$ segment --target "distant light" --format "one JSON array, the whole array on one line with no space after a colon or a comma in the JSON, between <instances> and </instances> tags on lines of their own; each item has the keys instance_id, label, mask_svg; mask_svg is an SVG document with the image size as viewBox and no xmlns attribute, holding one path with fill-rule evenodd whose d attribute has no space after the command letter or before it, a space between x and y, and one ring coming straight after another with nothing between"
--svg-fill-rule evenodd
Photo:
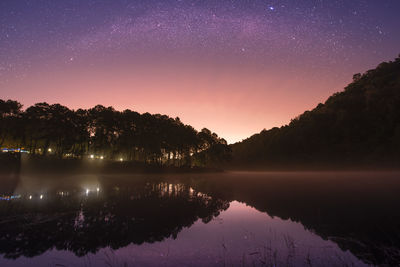
<instances>
[{"instance_id":1,"label":"distant light","mask_svg":"<svg viewBox=\"0 0 400 267\"><path fill-rule=\"evenodd\" d=\"M90 158L93 159L94 157L93 153L91 156L90 154Z\"/></svg>"},{"instance_id":2,"label":"distant light","mask_svg":"<svg viewBox=\"0 0 400 267\"><path fill-rule=\"evenodd\" d=\"M270 6L269 9L270 10L272 11L276 9L272 6Z\"/></svg>"},{"instance_id":3,"label":"distant light","mask_svg":"<svg viewBox=\"0 0 400 267\"><path fill-rule=\"evenodd\" d=\"M26 153L30 153L26 150L24 150L20 148L1 148L0 151L5 152L5 153L8 152L13 152Z\"/></svg>"},{"instance_id":4,"label":"distant light","mask_svg":"<svg viewBox=\"0 0 400 267\"><path fill-rule=\"evenodd\" d=\"M43 195L41 193L40 198L41 199L43 199Z\"/></svg>"},{"instance_id":5,"label":"distant light","mask_svg":"<svg viewBox=\"0 0 400 267\"><path fill-rule=\"evenodd\" d=\"M30 194L29 199L32 199L32 195L31 196Z\"/></svg>"},{"instance_id":6,"label":"distant light","mask_svg":"<svg viewBox=\"0 0 400 267\"><path fill-rule=\"evenodd\" d=\"M123 158L120 158L121 163L123 160Z\"/></svg>"},{"instance_id":7,"label":"distant light","mask_svg":"<svg viewBox=\"0 0 400 267\"><path fill-rule=\"evenodd\" d=\"M48 152L52 152L52 149L50 148L48 148Z\"/></svg>"},{"instance_id":8,"label":"distant light","mask_svg":"<svg viewBox=\"0 0 400 267\"><path fill-rule=\"evenodd\" d=\"M99 192L99 188L97 187L96 191L97 189L97 192Z\"/></svg>"},{"instance_id":9,"label":"distant light","mask_svg":"<svg viewBox=\"0 0 400 267\"><path fill-rule=\"evenodd\" d=\"M86 194L88 195L90 190L88 189L86 189Z\"/></svg>"},{"instance_id":10,"label":"distant light","mask_svg":"<svg viewBox=\"0 0 400 267\"><path fill-rule=\"evenodd\" d=\"M100 159L104 159L104 157L102 156L100 156Z\"/></svg>"}]
</instances>

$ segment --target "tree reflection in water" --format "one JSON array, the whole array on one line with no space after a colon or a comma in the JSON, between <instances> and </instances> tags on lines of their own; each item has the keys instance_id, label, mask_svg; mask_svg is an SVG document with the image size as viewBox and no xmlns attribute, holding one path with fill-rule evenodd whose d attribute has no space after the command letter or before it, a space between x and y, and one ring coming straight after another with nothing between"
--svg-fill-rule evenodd
<instances>
[{"instance_id":1,"label":"tree reflection in water","mask_svg":"<svg viewBox=\"0 0 400 267\"><path fill-rule=\"evenodd\" d=\"M83 179L52 179L42 183L47 190L43 192L39 187L35 189L35 183L45 179L27 180L18 183L17 189L12 190L2 183L9 193L20 194L21 198L8 201L0 201L0 253L9 258L17 258L21 256L33 257L53 248L71 251L79 256L97 252L101 248L117 249L133 244L150 243L176 237L183 228L192 226L199 219L207 223L229 207L229 203L236 200L251 206L261 212L284 219L301 223L304 227L326 240L334 241L344 252L348 250L365 263L392 266L400 262L400 215L397 210L400 205L400 186L397 173L360 173L314 172L312 173L242 173L174 175L160 177L148 176L123 177L119 176L105 176L84 184Z\"/></svg>"},{"instance_id":2,"label":"tree reflection in water","mask_svg":"<svg viewBox=\"0 0 400 267\"><path fill-rule=\"evenodd\" d=\"M289 219L295 222L299 222L307 229L315 233L324 239L334 241L344 251L348 250L365 263L376 265L397 266L400 262L400 185L399 172L275 172L265 173L237 172L194 180L197 189L215 197L230 201L235 200L243 202L261 211L285 220Z\"/></svg>"},{"instance_id":3,"label":"tree reflection in water","mask_svg":"<svg viewBox=\"0 0 400 267\"><path fill-rule=\"evenodd\" d=\"M182 183L154 182L145 182L141 183L131 183L127 186L103 184L101 192L81 190L47 192L46 197L41 200L37 193L32 200L27 193L20 200L10 201L1 201L0 206L0 252L7 258L17 258L21 256L33 257L53 248L72 251L78 256L83 256L90 252L95 253L101 248L108 247L116 249L132 244L152 243L169 237L176 238L178 233L185 227L189 227L199 219L206 223L229 207L229 202L203 194Z\"/></svg>"}]
</instances>

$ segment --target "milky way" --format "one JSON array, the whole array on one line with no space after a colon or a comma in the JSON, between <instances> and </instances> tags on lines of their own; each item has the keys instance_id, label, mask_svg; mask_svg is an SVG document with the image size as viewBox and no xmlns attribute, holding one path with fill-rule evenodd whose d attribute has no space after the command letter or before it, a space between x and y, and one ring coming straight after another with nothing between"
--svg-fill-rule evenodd
<instances>
[{"instance_id":1,"label":"milky way","mask_svg":"<svg viewBox=\"0 0 400 267\"><path fill-rule=\"evenodd\" d=\"M290 118L322 101L331 93L340 90L350 80L353 73L365 71L385 60L393 59L400 51L400 20L397 14L400 9L400 0L310 1L145 1L21 1L7 0L0 2L0 98L16 98L26 105L39 101L60 102L72 108L88 107L98 102L121 109L128 108L180 117L197 128L207 126L232 142L238 140L262 129L285 124Z\"/></svg>"}]
</instances>

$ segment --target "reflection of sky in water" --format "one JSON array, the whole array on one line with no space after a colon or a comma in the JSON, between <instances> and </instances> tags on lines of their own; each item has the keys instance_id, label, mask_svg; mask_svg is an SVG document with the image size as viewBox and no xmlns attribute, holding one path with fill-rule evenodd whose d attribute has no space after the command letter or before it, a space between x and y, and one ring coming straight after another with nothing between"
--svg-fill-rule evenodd
<instances>
[{"instance_id":1,"label":"reflection of sky in water","mask_svg":"<svg viewBox=\"0 0 400 267\"><path fill-rule=\"evenodd\" d=\"M228 210L221 212L220 216L206 224L199 220L190 227L182 230L178 235L176 239L168 238L161 242L147 243L140 245L129 245L114 251L109 248L101 249L95 254L90 253L83 257L77 257L71 252L52 250L46 252L39 256L32 258L21 257L15 260L0 259L0 266L53 266L57 264L67 266L124 266L124 264L137 266L160 265L172 266L183 265L195 266L252 265L275 264L279 266L305 266L310 263L314 266L343 266L344 262L351 265L362 266L363 264L351 254L340 250L336 244L330 241L326 241L307 230L299 223L271 217L239 202L232 201Z\"/></svg>"},{"instance_id":2,"label":"reflection of sky in water","mask_svg":"<svg viewBox=\"0 0 400 267\"><path fill-rule=\"evenodd\" d=\"M59 176L50 174L35 176L22 174L16 180L12 177L0 177L0 196L21 196L18 198L0 201L0 266L52 266L59 264L70 266L120 266L125 264L137 266L156 265L222 266L261 265L294 266L335 266L351 265L364 266L359 259L377 264L398 262L398 223L400 219L397 212L400 204L398 173L324 172L275 173L236 172L223 174L185 175L71 175ZM16 260L3 259L4 254L15 255ZM8 209L12 203L18 203L18 209ZM388 262L388 251L394 252ZM58 251L53 248L66 249L71 251ZM323 240L321 236L333 241ZM177 239L172 238L177 233Z\"/></svg>"}]
</instances>

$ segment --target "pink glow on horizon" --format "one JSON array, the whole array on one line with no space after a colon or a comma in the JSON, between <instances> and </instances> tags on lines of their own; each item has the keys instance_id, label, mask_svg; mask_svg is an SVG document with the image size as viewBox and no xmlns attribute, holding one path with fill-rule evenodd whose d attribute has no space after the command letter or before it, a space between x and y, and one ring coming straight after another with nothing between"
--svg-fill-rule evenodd
<instances>
[{"instance_id":1,"label":"pink glow on horizon","mask_svg":"<svg viewBox=\"0 0 400 267\"><path fill-rule=\"evenodd\" d=\"M189 124L199 130L204 127L208 128L224 138L230 143L240 141L262 130L280 126L289 123L291 119L305 111L324 101L330 94L343 88L344 82L338 82L331 79L318 79L306 73L302 77L292 76L289 80L286 73L281 71L242 67L227 67L221 68L209 66L185 66L169 68L160 67L111 69L107 67L88 69L83 66L61 71L46 70L47 75L42 75L43 71L31 74L24 79L12 83L8 88L7 97L16 99L26 107L38 102L59 103L74 109L81 108L90 108L98 104L112 106L118 110L130 109L142 113L147 112L164 114L174 117L179 117L184 123Z\"/></svg>"}]
</instances>

